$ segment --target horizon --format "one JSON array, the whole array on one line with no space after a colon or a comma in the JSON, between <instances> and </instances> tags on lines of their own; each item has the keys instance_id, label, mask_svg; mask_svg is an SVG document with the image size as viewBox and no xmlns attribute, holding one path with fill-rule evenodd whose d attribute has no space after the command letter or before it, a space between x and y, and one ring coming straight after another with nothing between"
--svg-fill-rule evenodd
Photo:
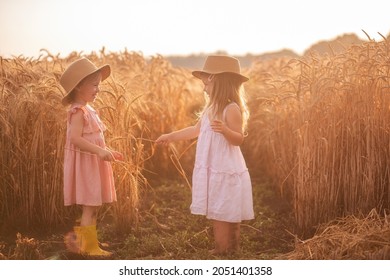
<instances>
[{"instance_id":1,"label":"horizon","mask_svg":"<svg viewBox=\"0 0 390 280\"><path fill-rule=\"evenodd\" d=\"M342 36L347 35L355 35L359 39L368 42L369 40L362 30L362 32L365 37L359 36L354 33L346 33L338 35L332 38L320 40L308 45L301 53L299 53L292 49L287 47L287 48L278 49L255 53L251 52L243 53L235 54L237 53L230 53L225 50L218 50L207 52L200 52L177 54L165 54L165 55L158 53L145 54L140 50L129 50L126 46L122 49L115 50L111 50L105 47L105 46L87 51L81 50L76 50L70 51L66 54L59 52L55 53L50 50L51 49L43 48L40 49L38 55L27 56L21 53L19 54L9 54L8 57L6 55L2 56L0 52L0 57L7 58L22 56L28 58L37 58L43 53L48 53L52 55L61 57L63 58L68 56L74 52L80 53L84 55L88 55L92 53L98 53L103 49L107 52L114 53L118 53L126 51L129 52L139 53L146 57L151 56L155 56L160 55L164 57L180 57L184 58L191 57L206 56L212 54L224 54L231 55L236 57L259 56L270 54L273 54L285 51L290 51L299 56L303 55L307 51L315 45L324 42L330 42L335 41ZM378 42L383 40L381 36L378 34L380 36L379 40L375 39L369 33L370 38ZM387 35L383 34L386 38L390 36L390 31Z\"/></svg>"}]
</instances>

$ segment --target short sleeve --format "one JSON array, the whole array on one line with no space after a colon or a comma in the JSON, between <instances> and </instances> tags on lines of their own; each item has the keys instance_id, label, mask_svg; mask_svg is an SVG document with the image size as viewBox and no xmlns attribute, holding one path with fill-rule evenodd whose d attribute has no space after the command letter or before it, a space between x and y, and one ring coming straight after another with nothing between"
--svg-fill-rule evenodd
<instances>
[{"instance_id":1,"label":"short sleeve","mask_svg":"<svg viewBox=\"0 0 390 280\"><path fill-rule=\"evenodd\" d=\"M69 109L68 114L68 119L69 125L71 122L71 116L79 110L82 110L83 114L84 120L83 134L101 132L105 130L104 125L100 125L99 121L100 121L97 116L94 116L97 114L94 110L90 111L84 106L80 105L74 105Z\"/></svg>"},{"instance_id":2,"label":"short sleeve","mask_svg":"<svg viewBox=\"0 0 390 280\"><path fill-rule=\"evenodd\" d=\"M68 121L69 125L71 123L72 115L76 113L78 110L82 110L85 123L86 122L88 122L88 112L86 108L84 106L80 105L73 105L68 111Z\"/></svg>"}]
</instances>

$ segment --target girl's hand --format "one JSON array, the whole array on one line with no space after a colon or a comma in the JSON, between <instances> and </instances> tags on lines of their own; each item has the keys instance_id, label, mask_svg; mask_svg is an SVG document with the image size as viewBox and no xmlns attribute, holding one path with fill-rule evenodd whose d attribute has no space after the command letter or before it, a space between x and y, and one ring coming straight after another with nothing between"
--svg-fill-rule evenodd
<instances>
[{"instance_id":1,"label":"girl's hand","mask_svg":"<svg viewBox=\"0 0 390 280\"><path fill-rule=\"evenodd\" d=\"M225 123L219 120L215 120L211 122L211 127L213 131L219 133L224 134L226 130L226 126Z\"/></svg>"},{"instance_id":2,"label":"girl's hand","mask_svg":"<svg viewBox=\"0 0 390 280\"><path fill-rule=\"evenodd\" d=\"M155 142L157 143L155 144L163 145L167 145L171 142L170 137L170 135L168 134L164 134L162 135L158 138L157 138Z\"/></svg>"},{"instance_id":3,"label":"girl's hand","mask_svg":"<svg viewBox=\"0 0 390 280\"><path fill-rule=\"evenodd\" d=\"M105 161L114 161L115 159L115 158L112 152L108 150L104 149L101 149L98 154L97 154L99 158Z\"/></svg>"},{"instance_id":4,"label":"girl's hand","mask_svg":"<svg viewBox=\"0 0 390 280\"><path fill-rule=\"evenodd\" d=\"M111 151L112 155L113 155L115 160L122 161L124 160L124 157L122 153L115 151Z\"/></svg>"}]
</instances>

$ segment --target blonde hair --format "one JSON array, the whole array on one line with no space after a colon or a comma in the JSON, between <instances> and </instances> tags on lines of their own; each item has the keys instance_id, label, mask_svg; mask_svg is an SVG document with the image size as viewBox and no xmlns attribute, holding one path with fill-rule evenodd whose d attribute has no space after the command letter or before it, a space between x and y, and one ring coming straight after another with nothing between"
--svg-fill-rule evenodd
<instances>
[{"instance_id":1,"label":"blonde hair","mask_svg":"<svg viewBox=\"0 0 390 280\"><path fill-rule=\"evenodd\" d=\"M212 91L209 93L209 97L203 110L201 113L201 115L210 110L212 117L222 120L223 116L223 112L226 106L232 102L236 103L239 107L241 111L242 121L242 130L244 133L246 132L247 124L250 114L246 102L246 93L243 84L242 80L237 75L229 73L214 74Z\"/></svg>"}]
</instances>

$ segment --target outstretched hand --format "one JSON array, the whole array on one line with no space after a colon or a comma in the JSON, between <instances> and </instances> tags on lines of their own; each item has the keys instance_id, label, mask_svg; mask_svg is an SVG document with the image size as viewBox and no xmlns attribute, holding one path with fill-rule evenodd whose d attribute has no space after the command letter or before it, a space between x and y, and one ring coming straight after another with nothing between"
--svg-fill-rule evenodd
<instances>
[{"instance_id":1,"label":"outstretched hand","mask_svg":"<svg viewBox=\"0 0 390 280\"><path fill-rule=\"evenodd\" d=\"M155 143L159 145L169 145L170 141L171 142L169 134L164 134L162 135L156 139Z\"/></svg>"}]
</instances>

